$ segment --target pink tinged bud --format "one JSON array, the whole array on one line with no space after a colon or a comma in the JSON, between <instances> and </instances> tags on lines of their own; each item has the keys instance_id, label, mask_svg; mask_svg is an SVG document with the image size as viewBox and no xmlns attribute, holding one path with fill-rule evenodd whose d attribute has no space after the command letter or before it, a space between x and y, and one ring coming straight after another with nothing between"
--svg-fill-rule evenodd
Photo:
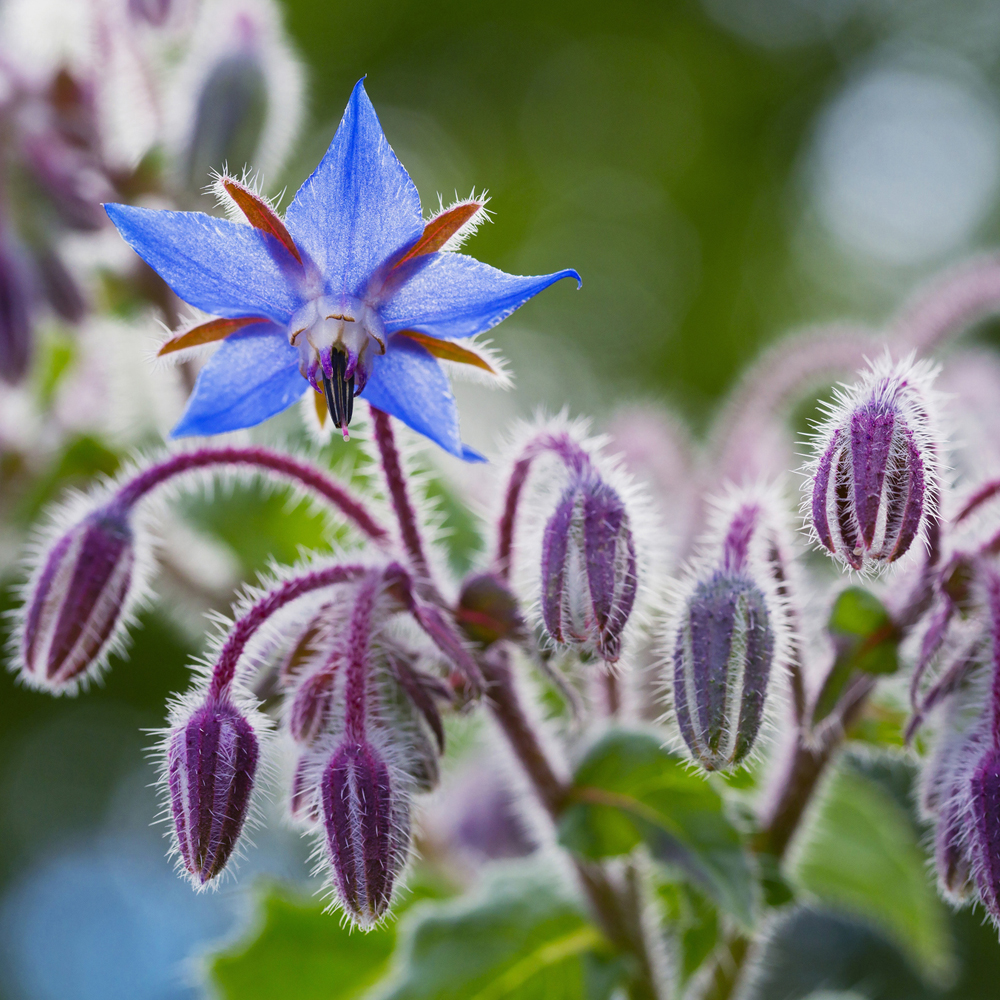
<instances>
[{"instance_id":1,"label":"pink tinged bud","mask_svg":"<svg viewBox=\"0 0 1000 1000\"><path fill-rule=\"evenodd\" d=\"M168 747L167 776L171 810L181 861L197 885L204 885L223 871L238 841L246 819L259 757L259 744L251 723L229 702L210 702L194 712L186 724L178 727L171 734Z\"/></svg>"},{"instance_id":2,"label":"pink tinged bud","mask_svg":"<svg viewBox=\"0 0 1000 1000\"><path fill-rule=\"evenodd\" d=\"M874 381L849 401L843 419L830 427L814 472L809 510L817 538L823 546L853 569L894 562L909 550L927 514L933 487L934 447L928 439L929 414L916 384L923 377L918 371L911 380L898 372Z\"/></svg>"},{"instance_id":3,"label":"pink tinged bud","mask_svg":"<svg viewBox=\"0 0 1000 1000\"><path fill-rule=\"evenodd\" d=\"M761 726L770 672L775 650L775 637L764 594L748 577L720 572L697 584L686 604L676 636L673 657L674 708L681 733L694 758L708 770L722 770L737 766L752 749Z\"/></svg>"},{"instance_id":4,"label":"pink tinged bud","mask_svg":"<svg viewBox=\"0 0 1000 1000\"><path fill-rule=\"evenodd\" d=\"M318 823L320 819L320 808L315 765L309 753L302 755L297 763L292 780L289 804L292 818L301 822L312 824Z\"/></svg>"},{"instance_id":5,"label":"pink tinged bud","mask_svg":"<svg viewBox=\"0 0 1000 1000\"><path fill-rule=\"evenodd\" d=\"M369 742L347 741L334 752L322 776L321 793L326 847L337 890L346 912L364 928L370 927L385 914L390 904L394 882L409 834L405 808L396 800L388 766Z\"/></svg>"},{"instance_id":6,"label":"pink tinged bud","mask_svg":"<svg viewBox=\"0 0 1000 1000\"><path fill-rule=\"evenodd\" d=\"M542 614L547 631L554 640L561 643L592 648L606 661L615 662L620 656L621 636L634 605L637 583L636 555L627 513L620 497L612 487L594 475L584 475L566 490L546 525L542 548Z\"/></svg>"},{"instance_id":7,"label":"pink tinged bud","mask_svg":"<svg viewBox=\"0 0 1000 1000\"><path fill-rule=\"evenodd\" d=\"M983 755L971 778L972 816L973 821L971 842L973 866L980 897L986 910L994 921L1000 921L1000 750L992 748Z\"/></svg>"},{"instance_id":8,"label":"pink tinged bud","mask_svg":"<svg viewBox=\"0 0 1000 1000\"><path fill-rule=\"evenodd\" d=\"M38 577L31 586L21 642L24 676L35 685L61 691L98 666L119 634L133 581L136 557L135 538L127 515L118 507L110 505L96 510L65 533L49 552Z\"/></svg>"}]
</instances>

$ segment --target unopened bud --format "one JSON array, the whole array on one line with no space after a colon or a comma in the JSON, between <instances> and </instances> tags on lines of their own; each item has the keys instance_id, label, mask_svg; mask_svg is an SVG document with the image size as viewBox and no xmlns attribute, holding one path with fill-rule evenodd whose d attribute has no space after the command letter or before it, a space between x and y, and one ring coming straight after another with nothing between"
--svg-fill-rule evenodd
<instances>
[{"instance_id":1,"label":"unopened bud","mask_svg":"<svg viewBox=\"0 0 1000 1000\"><path fill-rule=\"evenodd\" d=\"M168 741L167 778L171 810L180 859L196 886L204 886L223 871L240 837L248 812L259 756L259 742L251 724L239 710L228 702L209 702L194 712L186 723L173 729Z\"/></svg>"},{"instance_id":2,"label":"unopened bud","mask_svg":"<svg viewBox=\"0 0 1000 1000\"><path fill-rule=\"evenodd\" d=\"M136 541L127 512L112 503L91 512L62 535L51 548L29 586L20 645L23 677L32 685L56 691L64 690L98 669L120 635L135 585Z\"/></svg>"},{"instance_id":3,"label":"unopened bud","mask_svg":"<svg viewBox=\"0 0 1000 1000\"><path fill-rule=\"evenodd\" d=\"M494 574L485 573L470 577L463 584L455 616L457 622L467 637L484 648L499 640L517 638L523 634L524 624L516 598L506 584Z\"/></svg>"},{"instance_id":4,"label":"unopened bud","mask_svg":"<svg viewBox=\"0 0 1000 1000\"><path fill-rule=\"evenodd\" d=\"M409 838L409 816L405 799L395 788L388 764L370 743L345 741L333 753L322 777L321 794L326 847L338 894L346 912L363 928L369 929L385 914L390 904L394 882L406 854Z\"/></svg>"},{"instance_id":5,"label":"unopened bud","mask_svg":"<svg viewBox=\"0 0 1000 1000\"><path fill-rule=\"evenodd\" d=\"M18 255L15 247L5 240L0 240L0 379L10 384L15 384L21 381L28 369L32 351L32 332L30 309L32 293L30 279L23 261Z\"/></svg>"},{"instance_id":6,"label":"unopened bud","mask_svg":"<svg viewBox=\"0 0 1000 1000\"><path fill-rule=\"evenodd\" d=\"M973 888L972 861L969 848L970 812L971 802L968 789L963 789L941 805L935 831L935 864L940 889L947 898L956 903L964 902Z\"/></svg>"},{"instance_id":7,"label":"unopened bud","mask_svg":"<svg viewBox=\"0 0 1000 1000\"><path fill-rule=\"evenodd\" d=\"M257 53L250 49L227 56L220 60L205 82L198 103L194 128L188 151L187 175L189 189L197 191L203 188L212 171L221 171L227 164L236 169L254 161L268 109L267 81Z\"/></svg>"},{"instance_id":8,"label":"unopened bud","mask_svg":"<svg viewBox=\"0 0 1000 1000\"><path fill-rule=\"evenodd\" d=\"M972 820L971 851L973 867L980 898L988 914L994 922L1000 922L1000 749L990 748L983 755L971 778Z\"/></svg>"},{"instance_id":9,"label":"unopened bud","mask_svg":"<svg viewBox=\"0 0 1000 1000\"><path fill-rule=\"evenodd\" d=\"M336 653L332 660L304 678L298 686L292 699L288 720L290 734L297 742L306 743L311 741L323 731L329 721L333 702L335 673L340 663L340 656Z\"/></svg>"},{"instance_id":10,"label":"unopened bud","mask_svg":"<svg viewBox=\"0 0 1000 1000\"><path fill-rule=\"evenodd\" d=\"M609 663L619 659L622 633L633 608L637 583L636 555L627 511L618 493L591 470L587 470L569 485L547 523L543 538L541 571L542 583L541 606L546 629L555 642L592 649Z\"/></svg>"},{"instance_id":11,"label":"unopened bud","mask_svg":"<svg viewBox=\"0 0 1000 1000\"><path fill-rule=\"evenodd\" d=\"M875 365L857 385L843 393L818 437L817 457L813 471L809 509L815 535L825 548L851 568L858 570L888 564L905 555L933 512L938 489L939 447L932 425L930 391L934 371L923 363L904 362L893 367L885 360Z\"/></svg>"},{"instance_id":12,"label":"unopened bud","mask_svg":"<svg viewBox=\"0 0 1000 1000\"><path fill-rule=\"evenodd\" d=\"M747 574L722 570L697 583L685 604L675 638L673 657L673 692L675 712L682 736L694 757L708 770L721 770L737 766L752 749L761 726L771 668L775 652L775 633L765 594Z\"/></svg>"}]
</instances>

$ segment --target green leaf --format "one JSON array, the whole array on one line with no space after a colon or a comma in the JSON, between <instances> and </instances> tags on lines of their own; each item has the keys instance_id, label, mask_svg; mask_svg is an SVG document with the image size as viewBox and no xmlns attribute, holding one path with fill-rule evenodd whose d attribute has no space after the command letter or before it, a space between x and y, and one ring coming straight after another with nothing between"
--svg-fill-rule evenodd
<instances>
[{"instance_id":1,"label":"green leaf","mask_svg":"<svg viewBox=\"0 0 1000 1000\"><path fill-rule=\"evenodd\" d=\"M551 864L532 861L494 865L477 893L448 903L422 904L406 919L395 974L383 990L376 991L377 1000L563 1000L604 1000L621 982L625 966L610 950L600 932L589 922Z\"/></svg>"},{"instance_id":2,"label":"green leaf","mask_svg":"<svg viewBox=\"0 0 1000 1000\"><path fill-rule=\"evenodd\" d=\"M880 600L864 588L852 587L841 592L833 605L827 627L836 649L836 659L825 681L814 710L814 722L819 722L831 712L853 676L857 671L877 675L894 674L898 669L898 654L899 632L888 612Z\"/></svg>"},{"instance_id":3,"label":"green leaf","mask_svg":"<svg viewBox=\"0 0 1000 1000\"><path fill-rule=\"evenodd\" d=\"M386 975L397 938L395 917L367 934L353 931L344 925L338 915L322 912L322 905L288 896L278 889L272 889L263 899L263 919L249 939L228 947L210 959L209 976L218 994L228 1000L285 1000L352 1000L365 996L373 985ZM429 888L417 885L402 900L397 912L435 893Z\"/></svg>"},{"instance_id":4,"label":"green leaf","mask_svg":"<svg viewBox=\"0 0 1000 1000\"><path fill-rule=\"evenodd\" d=\"M570 803L559 820L559 843L585 857L593 859L626 854L643 841L656 859L679 868L722 908L748 927L752 920L754 878L738 832L726 816L722 798L705 776L692 770L685 760L661 747L657 738L647 733L613 729L592 748L576 770Z\"/></svg>"},{"instance_id":5,"label":"green leaf","mask_svg":"<svg viewBox=\"0 0 1000 1000\"><path fill-rule=\"evenodd\" d=\"M866 919L895 941L927 976L940 981L952 971L954 959L945 910L932 883L917 834L903 808L881 786L849 766L841 765L832 777L812 817L790 869L792 877L806 890L828 903Z\"/></svg>"},{"instance_id":6,"label":"green leaf","mask_svg":"<svg viewBox=\"0 0 1000 1000\"><path fill-rule=\"evenodd\" d=\"M719 939L719 921L716 908L703 894L687 883L666 881L657 886L656 894L662 917L663 930L675 939L677 951L677 972L681 986L685 985L702 964L714 951Z\"/></svg>"}]
</instances>

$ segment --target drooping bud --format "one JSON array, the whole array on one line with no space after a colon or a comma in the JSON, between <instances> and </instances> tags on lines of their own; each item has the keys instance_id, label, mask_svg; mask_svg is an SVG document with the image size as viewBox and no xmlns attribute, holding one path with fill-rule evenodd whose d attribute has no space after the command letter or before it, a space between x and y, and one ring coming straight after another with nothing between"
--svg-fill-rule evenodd
<instances>
[{"instance_id":1,"label":"drooping bud","mask_svg":"<svg viewBox=\"0 0 1000 1000\"><path fill-rule=\"evenodd\" d=\"M969 844L969 831L971 827L971 789L963 788L942 804L936 825L934 842L935 850L934 857L939 886L943 894L954 903L965 902L973 887L972 861Z\"/></svg>"},{"instance_id":2,"label":"drooping bud","mask_svg":"<svg viewBox=\"0 0 1000 1000\"><path fill-rule=\"evenodd\" d=\"M259 758L259 742L252 726L242 712L230 703L210 701L195 711L185 724L175 727L168 740L166 779L180 860L197 887L204 886L223 871L238 841L246 820Z\"/></svg>"},{"instance_id":3,"label":"drooping bud","mask_svg":"<svg viewBox=\"0 0 1000 1000\"><path fill-rule=\"evenodd\" d=\"M408 809L396 790L386 761L370 743L347 740L334 751L324 772L321 784L322 810L327 850L340 899L348 913L365 929L371 928L386 912L391 901L393 884L405 858L409 835Z\"/></svg>"},{"instance_id":4,"label":"drooping bud","mask_svg":"<svg viewBox=\"0 0 1000 1000\"><path fill-rule=\"evenodd\" d=\"M542 584L541 603L543 619L548 633L556 642L592 649L609 663L619 659L622 633L633 608L637 585L636 555L628 514L620 495L591 468L586 468L565 490L547 524L543 535L541 572Z\"/></svg>"},{"instance_id":5,"label":"drooping bud","mask_svg":"<svg viewBox=\"0 0 1000 1000\"><path fill-rule=\"evenodd\" d=\"M288 719L289 731L295 741L302 743L309 743L325 729L330 717L334 693L334 682L338 668L342 662L339 650L334 652L333 656L315 671L305 677L298 686L292 699Z\"/></svg>"},{"instance_id":6,"label":"drooping bud","mask_svg":"<svg viewBox=\"0 0 1000 1000\"><path fill-rule=\"evenodd\" d=\"M739 765L752 750L763 721L766 697L782 619L771 589L772 579L766 559L774 546L764 530L766 518L760 502L752 497L736 504L722 540L721 552L694 571L673 630L672 675L674 710L681 735L695 759L708 770L725 770ZM759 539L765 555L756 560L754 550Z\"/></svg>"},{"instance_id":7,"label":"drooping bud","mask_svg":"<svg viewBox=\"0 0 1000 1000\"><path fill-rule=\"evenodd\" d=\"M223 170L228 163L238 170L245 164L254 162L268 111L268 95L267 82L259 55L249 44L244 50L234 52L220 59L205 82L198 101L195 122L187 152L187 182L192 191L201 190L212 172Z\"/></svg>"},{"instance_id":8,"label":"drooping bud","mask_svg":"<svg viewBox=\"0 0 1000 1000\"><path fill-rule=\"evenodd\" d=\"M17 384L27 372L32 352L32 330L30 314L31 296L30 280L23 261L18 257L16 249L7 240L0 238L0 379L10 384Z\"/></svg>"},{"instance_id":9,"label":"drooping bud","mask_svg":"<svg viewBox=\"0 0 1000 1000\"><path fill-rule=\"evenodd\" d=\"M1000 749L991 747L983 755L971 778L972 824L971 845L972 865L980 898L994 923L1000 923Z\"/></svg>"},{"instance_id":10,"label":"drooping bud","mask_svg":"<svg viewBox=\"0 0 1000 1000\"><path fill-rule=\"evenodd\" d=\"M125 508L111 502L78 521L53 544L27 587L28 594L20 638L22 676L29 684L56 692L70 690L87 675L94 676L121 635L136 588L137 545L131 521Z\"/></svg>"},{"instance_id":11,"label":"drooping bud","mask_svg":"<svg viewBox=\"0 0 1000 1000\"><path fill-rule=\"evenodd\" d=\"M855 570L884 566L902 557L924 530L935 510L939 489L940 443L934 426L930 385L937 371L926 363L909 360L893 366L887 358L873 365L855 386L839 393L827 420L817 433L817 456L812 466L808 512L817 539L834 556Z\"/></svg>"}]
</instances>

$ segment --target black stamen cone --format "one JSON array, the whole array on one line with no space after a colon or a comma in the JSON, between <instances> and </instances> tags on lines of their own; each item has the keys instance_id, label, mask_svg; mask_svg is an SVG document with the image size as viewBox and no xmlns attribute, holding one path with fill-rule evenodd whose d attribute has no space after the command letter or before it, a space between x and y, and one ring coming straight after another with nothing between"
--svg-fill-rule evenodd
<instances>
[{"instance_id":1,"label":"black stamen cone","mask_svg":"<svg viewBox=\"0 0 1000 1000\"><path fill-rule=\"evenodd\" d=\"M344 376L347 364L346 354L334 350L331 357L332 377L323 377L323 386L331 418L334 426L341 429L349 426L353 413L353 404L355 381L353 374L348 380Z\"/></svg>"}]
</instances>

